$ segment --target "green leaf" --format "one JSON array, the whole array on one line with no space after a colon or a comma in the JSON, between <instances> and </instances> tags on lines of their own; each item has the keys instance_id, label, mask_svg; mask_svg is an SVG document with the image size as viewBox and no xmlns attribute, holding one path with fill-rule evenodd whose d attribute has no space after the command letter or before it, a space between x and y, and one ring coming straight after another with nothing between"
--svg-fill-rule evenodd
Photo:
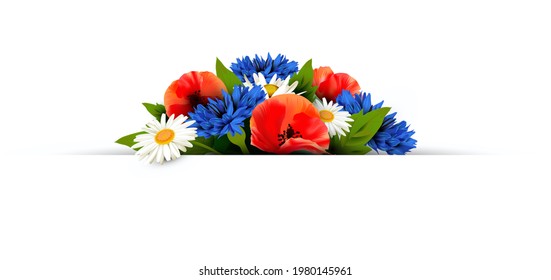
<instances>
[{"instance_id":1,"label":"green leaf","mask_svg":"<svg viewBox=\"0 0 551 280\"><path fill-rule=\"evenodd\" d=\"M197 137L194 141L190 141L193 146L193 147L186 149L188 150L182 154L189 155L193 155L214 154L220 154L220 152L219 152L213 148L214 141L214 137L207 138L201 137Z\"/></svg>"},{"instance_id":2,"label":"green leaf","mask_svg":"<svg viewBox=\"0 0 551 280\"><path fill-rule=\"evenodd\" d=\"M348 134L340 138L336 137L331 138L330 151L335 154L365 154L372 150L370 147L366 146L366 143L377 133L390 109L389 107L385 107L371 111L364 115L362 111L351 116L354 121Z\"/></svg>"},{"instance_id":3,"label":"green leaf","mask_svg":"<svg viewBox=\"0 0 551 280\"><path fill-rule=\"evenodd\" d=\"M342 142L343 138L339 138L335 136L331 138L330 149L329 148L330 153L334 154L351 155L364 155L371 151L372 149L368 146L365 145L366 142L358 143L348 143L344 148Z\"/></svg>"},{"instance_id":4,"label":"green leaf","mask_svg":"<svg viewBox=\"0 0 551 280\"><path fill-rule=\"evenodd\" d=\"M143 134L147 133L142 131L143 132L139 132L127 135L120 138L116 141L114 142L125 146L131 147L137 143L134 140L137 135ZM139 149L134 149L137 150Z\"/></svg>"},{"instance_id":5,"label":"green leaf","mask_svg":"<svg viewBox=\"0 0 551 280\"><path fill-rule=\"evenodd\" d=\"M223 135L219 137L213 137L215 138L214 143L212 147L218 151L222 154L241 154L241 150L236 146L231 143L227 135Z\"/></svg>"},{"instance_id":6,"label":"green leaf","mask_svg":"<svg viewBox=\"0 0 551 280\"><path fill-rule=\"evenodd\" d=\"M314 74L312 63L312 59L309 59L303 66L298 73L292 76L289 82L291 84L298 80L298 85L294 92L296 93L305 92L301 95L306 98L312 102L316 99L316 94L315 94L317 87L312 86Z\"/></svg>"},{"instance_id":7,"label":"green leaf","mask_svg":"<svg viewBox=\"0 0 551 280\"><path fill-rule=\"evenodd\" d=\"M249 151L245 142L247 136L244 129L242 127L241 130L241 134L236 133L233 137L229 131L227 134L227 136L230 142L238 146L241 150L243 154L249 154Z\"/></svg>"},{"instance_id":8,"label":"green leaf","mask_svg":"<svg viewBox=\"0 0 551 280\"><path fill-rule=\"evenodd\" d=\"M161 120L161 116L162 114L166 114L166 109L164 105L162 104L160 104L142 103L150 114L156 118L159 122Z\"/></svg>"},{"instance_id":9,"label":"green leaf","mask_svg":"<svg viewBox=\"0 0 551 280\"><path fill-rule=\"evenodd\" d=\"M222 81L230 94L232 93L234 85L240 85L244 84L242 82L232 71L225 67L223 63L217 58L216 63L216 74Z\"/></svg>"}]
</instances>

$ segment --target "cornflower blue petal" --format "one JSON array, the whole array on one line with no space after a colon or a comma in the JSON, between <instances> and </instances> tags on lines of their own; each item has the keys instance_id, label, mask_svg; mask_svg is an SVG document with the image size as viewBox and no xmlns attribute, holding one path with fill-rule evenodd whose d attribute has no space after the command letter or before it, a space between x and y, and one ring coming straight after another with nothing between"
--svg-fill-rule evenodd
<instances>
[{"instance_id":1,"label":"cornflower blue petal","mask_svg":"<svg viewBox=\"0 0 551 280\"><path fill-rule=\"evenodd\" d=\"M284 79L298 72L298 63L295 61L289 61L284 55L278 54L274 60L269 53L266 59L257 55L252 59L248 56L237 58L237 61L231 64L230 69L245 83L245 76L250 82L254 81L253 74L258 73L262 73L268 82L276 73L278 78Z\"/></svg>"},{"instance_id":2,"label":"cornflower blue petal","mask_svg":"<svg viewBox=\"0 0 551 280\"><path fill-rule=\"evenodd\" d=\"M368 145L378 153L380 149L390 155L403 155L416 147L416 140L411 138L415 133L413 130L409 131L409 127L405 121L396 122L396 112L394 112L385 116L383 123L376 134L374 136L366 145ZM340 95L336 98L336 102L343 107L343 109L351 114L355 114L361 112L362 110L364 115L371 111L382 108L384 100L374 105L372 103L371 94L363 92L353 95L348 90L343 90Z\"/></svg>"},{"instance_id":3,"label":"cornflower blue petal","mask_svg":"<svg viewBox=\"0 0 551 280\"><path fill-rule=\"evenodd\" d=\"M252 88L248 88L243 86L235 86L231 94L223 92L222 100L218 99L209 99L207 106L199 105L194 113L189 113L191 119L197 121L193 126L197 128L197 132L198 136L207 137L216 136L220 137L228 133L234 135L237 133L241 134L241 129L244 125L244 121L252 115L252 110L259 104L265 100L265 93L259 85Z\"/></svg>"}]
</instances>

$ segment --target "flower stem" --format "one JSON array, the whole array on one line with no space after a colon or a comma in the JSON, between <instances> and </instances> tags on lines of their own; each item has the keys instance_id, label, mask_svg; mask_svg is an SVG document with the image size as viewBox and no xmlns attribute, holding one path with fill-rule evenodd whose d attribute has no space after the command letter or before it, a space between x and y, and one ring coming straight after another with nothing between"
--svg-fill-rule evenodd
<instances>
[{"instance_id":1,"label":"flower stem","mask_svg":"<svg viewBox=\"0 0 551 280\"><path fill-rule=\"evenodd\" d=\"M238 146L241 150L243 154L249 154L249 151L245 143L246 134L242 127L241 129L241 133L235 133L235 135L233 137L229 131L227 135L230 142Z\"/></svg>"},{"instance_id":2,"label":"flower stem","mask_svg":"<svg viewBox=\"0 0 551 280\"><path fill-rule=\"evenodd\" d=\"M242 145L238 145L240 148L243 154L249 154L249 150L248 149L244 143L240 144Z\"/></svg>"},{"instance_id":3,"label":"flower stem","mask_svg":"<svg viewBox=\"0 0 551 280\"><path fill-rule=\"evenodd\" d=\"M214 154L221 155L221 153L211 147L199 142L195 142L194 145L196 145L210 151L214 153Z\"/></svg>"}]
</instances>

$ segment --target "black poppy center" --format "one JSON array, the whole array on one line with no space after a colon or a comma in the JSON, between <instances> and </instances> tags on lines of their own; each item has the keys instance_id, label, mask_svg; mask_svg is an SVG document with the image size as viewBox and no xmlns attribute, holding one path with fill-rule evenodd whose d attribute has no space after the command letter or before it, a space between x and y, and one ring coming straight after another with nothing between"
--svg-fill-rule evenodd
<instances>
[{"instance_id":1,"label":"black poppy center","mask_svg":"<svg viewBox=\"0 0 551 280\"><path fill-rule=\"evenodd\" d=\"M280 134L278 134L279 147L280 146L281 146L288 140L294 138L302 138L302 136L300 132L299 131L295 131L289 123L286 130L285 130Z\"/></svg>"},{"instance_id":2,"label":"black poppy center","mask_svg":"<svg viewBox=\"0 0 551 280\"><path fill-rule=\"evenodd\" d=\"M192 108L196 108L199 104L205 105L208 103L208 99L205 97L200 95L201 90L196 90L198 91L195 91L187 97L189 102L192 107Z\"/></svg>"}]
</instances>

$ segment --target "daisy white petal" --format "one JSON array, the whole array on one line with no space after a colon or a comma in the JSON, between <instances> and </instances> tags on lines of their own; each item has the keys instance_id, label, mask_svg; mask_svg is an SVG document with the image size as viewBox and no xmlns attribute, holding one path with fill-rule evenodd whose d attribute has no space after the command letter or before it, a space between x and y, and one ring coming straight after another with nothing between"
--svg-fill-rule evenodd
<instances>
[{"instance_id":1,"label":"daisy white petal","mask_svg":"<svg viewBox=\"0 0 551 280\"><path fill-rule=\"evenodd\" d=\"M277 80L278 82L277 73L275 73L270 80L270 82L268 83L272 84L276 84Z\"/></svg>"},{"instance_id":2,"label":"daisy white petal","mask_svg":"<svg viewBox=\"0 0 551 280\"><path fill-rule=\"evenodd\" d=\"M170 142L168 145L164 145L162 146L164 158L167 160L165 161L170 161L172 157L171 155L171 151L169 147Z\"/></svg>"},{"instance_id":3,"label":"daisy white petal","mask_svg":"<svg viewBox=\"0 0 551 280\"><path fill-rule=\"evenodd\" d=\"M153 163L154 160L156 156L157 152L159 148L159 146L155 146L154 148L149 154L144 154L144 158L147 155L148 155L147 160L150 164Z\"/></svg>"},{"instance_id":4,"label":"daisy white petal","mask_svg":"<svg viewBox=\"0 0 551 280\"><path fill-rule=\"evenodd\" d=\"M165 127L170 128L171 128L174 121L174 115L171 115L166 124Z\"/></svg>"},{"instance_id":5,"label":"daisy white petal","mask_svg":"<svg viewBox=\"0 0 551 280\"><path fill-rule=\"evenodd\" d=\"M159 146L156 154L156 159L154 160L158 163L162 163L163 161L163 146Z\"/></svg>"},{"instance_id":6,"label":"daisy white petal","mask_svg":"<svg viewBox=\"0 0 551 280\"><path fill-rule=\"evenodd\" d=\"M183 140L178 140L180 139L173 141L174 143L180 147L191 147L193 146L189 141Z\"/></svg>"},{"instance_id":7,"label":"daisy white petal","mask_svg":"<svg viewBox=\"0 0 551 280\"><path fill-rule=\"evenodd\" d=\"M266 94L266 98L268 98L282 94L297 94L293 91L298 87L298 80L289 85L290 80L290 76L284 79L278 78L277 74L274 74L270 79L269 84L266 79L262 73L253 73L254 85L252 83L247 83L248 79L246 78L245 85L250 88L256 85L261 86L263 90ZM302 92L298 94L302 94Z\"/></svg>"},{"instance_id":8,"label":"daisy white petal","mask_svg":"<svg viewBox=\"0 0 551 280\"><path fill-rule=\"evenodd\" d=\"M171 143L168 145L171 151L171 153L174 157L175 158L173 159L181 157L180 156L180 152L177 147L175 143Z\"/></svg>"},{"instance_id":9,"label":"daisy white petal","mask_svg":"<svg viewBox=\"0 0 551 280\"><path fill-rule=\"evenodd\" d=\"M298 81L293 82L290 86L289 84L289 89L287 89L291 92L295 92L293 91L297 88L298 84ZM303 92L299 93L297 94L302 94Z\"/></svg>"},{"instance_id":10,"label":"daisy white petal","mask_svg":"<svg viewBox=\"0 0 551 280\"><path fill-rule=\"evenodd\" d=\"M156 143L151 143L145 146L141 149L139 150L140 154L146 155L153 151L157 146Z\"/></svg>"},{"instance_id":11,"label":"daisy white petal","mask_svg":"<svg viewBox=\"0 0 551 280\"><path fill-rule=\"evenodd\" d=\"M153 122L149 122L147 125L147 127L154 129L160 130L161 128L160 123L157 121L151 121Z\"/></svg>"},{"instance_id":12,"label":"daisy white petal","mask_svg":"<svg viewBox=\"0 0 551 280\"><path fill-rule=\"evenodd\" d=\"M263 74L261 73L256 73L258 74L253 74L253 75L255 82L256 85L264 85L269 84L266 81L266 80Z\"/></svg>"},{"instance_id":13,"label":"daisy white petal","mask_svg":"<svg viewBox=\"0 0 551 280\"><path fill-rule=\"evenodd\" d=\"M164 127L162 128L166 127L166 114L162 114L161 118L161 122L160 123L161 127Z\"/></svg>"},{"instance_id":14,"label":"daisy white petal","mask_svg":"<svg viewBox=\"0 0 551 280\"><path fill-rule=\"evenodd\" d=\"M186 148L194 147L191 143L197 137L196 128L189 128L193 121L185 122L189 117L181 115L177 117L172 116L167 120L166 115L162 114L160 122L155 120L147 124L144 130L146 134L137 135L134 141L137 142L132 148L140 148L136 153L140 160L146 159L149 163L156 162L161 163L175 159L180 157L180 149L186 152Z\"/></svg>"},{"instance_id":15,"label":"daisy white petal","mask_svg":"<svg viewBox=\"0 0 551 280\"><path fill-rule=\"evenodd\" d=\"M324 97L321 101L317 99L313 103L320 115L320 119L326 124L330 137L337 135L340 139L340 136L345 136L351 126L350 122L354 120L348 117L352 116L346 111L342 111L342 106L332 101L327 102L327 101Z\"/></svg>"},{"instance_id":16,"label":"daisy white petal","mask_svg":"<svg viewBox=\"0 0 551 280\"><path fill-rule=\"evenodd\" d=\"M135 142L147 140L153 140L154 135L147 133L143 133L138 135L135 137Z\"/></svg>"},{"instance_id":17,"label":"daisy white petal","mask_svg":"<svg viewBox=\"0 0 551 280\"><path fill-rule=\"evenodd\" d=\"M253 83L249 81L246 75L243 75L244 79L245 79L244 86L251 88L254 87Z\"/></svg>"}]
</instances>

